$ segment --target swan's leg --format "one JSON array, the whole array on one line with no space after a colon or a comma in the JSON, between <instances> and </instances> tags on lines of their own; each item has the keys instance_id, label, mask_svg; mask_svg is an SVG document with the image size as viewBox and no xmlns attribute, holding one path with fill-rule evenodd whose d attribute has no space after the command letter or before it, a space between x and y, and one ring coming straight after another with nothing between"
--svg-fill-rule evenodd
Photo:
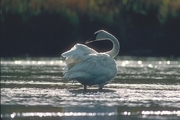
<instances>
[{"instance_id":1,"label":"swan's leg","mask_svg":"<svg viewBox=\"0 0 180 120\"><path fill-rule=\"evenodd\" d=\"M87 85L84 85L84 90L87 90Z\"/></svg>"},{"instance_id":2,"label":"swan's leg","mask_svg":"<svg viewBox=\"0 0 180 120\"><path fill-rule=\"evenodd\" d=\"M99 84L99 90L102 90L104 86L104 84Z\"/></svg>"},{"instance_id":3,"label":"swan's leg","mask_svg":"<svg viewBox=\"0 0 180 120\"><path fill-rule=\"evenodd\" d=\"M74 81L74 79L72 82L73 85Z\"/></svg>"},{"instance_id":4,"label":"swan's leg","mask_svg":"<svg viewBox=\"0 0 180 120\"><path fill-rule=\"evenodd\" d=\"M99 91L100 91L104 88L99 87Z\"/></svg>"}]
</instances>

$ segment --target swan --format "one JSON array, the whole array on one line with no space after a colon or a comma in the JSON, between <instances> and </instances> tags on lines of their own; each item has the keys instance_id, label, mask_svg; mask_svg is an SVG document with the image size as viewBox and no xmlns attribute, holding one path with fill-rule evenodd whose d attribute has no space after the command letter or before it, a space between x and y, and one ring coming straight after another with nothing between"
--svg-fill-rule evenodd
<instances>
[{"instance_id":1,"label":"swan","mask_svg":"<svg viewBox=\"0 0 180 120\"><path fill-rule=\"evenodd\" d=\"M89 86L94 85L99 85L99 89L103 89L104 85L108 83L110 81L116 76L117 72L117 66L114 59L113 58L117 56L119 52L120 46L118 41L116 37L104 30L98 30L87 42L86 40L86 44L96 41L109 40L113 43L113 47L110 51L99 53L93 49L83 44L78 44L80 43L75 44L71 49L61 54L65 59L66 57L65 63L66 61L66 65L63 69L63 78L66 79L71 80L75 80L84 85L84 90L86 90L88 85Z\"/></svg>"}]
</instances>

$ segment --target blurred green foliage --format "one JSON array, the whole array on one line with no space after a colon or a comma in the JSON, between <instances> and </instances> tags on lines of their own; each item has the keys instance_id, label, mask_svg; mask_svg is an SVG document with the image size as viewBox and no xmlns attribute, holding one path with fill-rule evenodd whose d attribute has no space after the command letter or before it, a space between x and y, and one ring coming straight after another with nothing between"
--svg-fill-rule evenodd
<instances>
[{"instance_id":1,"label":"blurred green foliage","mask_svg":"<svg viewBox=\"0 0 180 120\"><path fill-rule=\"evenodd\" d=\"M117 22L118 19L122 19L121 14L128 12L139 13L145 15L147 15L149 11L156 11L153 13L155 13L159 22L163 24L170 18L175 18L180 16L180 0L2 0L1 2L2 12L2 16L1 21L5 20L4 19L4 14L10 13L14 14L18 14L22 16L23 21L25 21L29 19L33 16L35 16L39 15L43 13L53 13L55 12L68 18L68 20L74 24L78 24L80 19L79 16L86 15L92 20L96 19L101 21L110 23Z\"/></svg>"},{"instance_id":2,"label":"blurred green foliage","mask_svg":"<svg viewBox=\"0 0 180 120\"><path fill-rule=\"evenodd\" d=\"M180 24L180 0L1 0L1 34L2 44L1 48L3 52L2 56L12 56L28 54L33 55L56 55L68 49L70 44L74 44L78 42L85 42L82 40L87 40L97 29L104 29L110 32L120 40L121 46L121 54L128 55L163 55L168 56L172 55L176 56L180 56L180 36L179 32ZM109 49L109 43L102 44L97 42L97 46L92 45L97 51L99 47L103 51Z\"/></svg>"}]
</instances>

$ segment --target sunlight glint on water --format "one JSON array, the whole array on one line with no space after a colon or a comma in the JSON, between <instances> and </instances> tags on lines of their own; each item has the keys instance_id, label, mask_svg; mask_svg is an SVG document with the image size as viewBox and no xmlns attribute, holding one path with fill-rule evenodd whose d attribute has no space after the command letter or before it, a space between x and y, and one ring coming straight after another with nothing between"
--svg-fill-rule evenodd
<instances>
[{"instance_id":1,"label":"sunlight glint on water","mask_svg":"<svg viewBox=\"0 0 180 120\"><path fill-rule=\"evenodd\" d=\"M21 58L6 59L2 58L1 63L1 118L10 119L32 118L37 117L45 117L51 119L62 117L62 119L84 119L84 117L92 117L95 119L101 118L102 119L107 119L111 118L112 120L125 119L163 119L180 119L180 93L179 95L180 87L180 63L179 59L152 58L124 57L119 57L116 62L118 65L118 73L115 79L105 87L103 91L98 91L97 86L89 87L87 91L83 91L83 87L78 83L73 83L66 80L62 79L62 69L65 65L62 59L56 58Z\"/></svg>"},{"instance_id":2,"label":"sunlight glint on water","mask_svg":"<svg viewBox=\"0 0 180 120\"><path fill-rule=\"evenodd\" d=\"M34 116L32 117L36 116L40 117L55 116L61 117L62 116L110 116L119 115L117 114L122 115L137 115L137 113L129 112L126 111L121 113L111 112L100 112L94 113L96 112L88 112L90 113L86 112L32 112L16 113L9 114L11 115L9 117L8 114L1 116L4 117L8 117L6 118L11 117L11 118L18 117L30 117ZM175 115L180 116L180 111L143 111L139 114L142 115Z\"/></svg>"}]
</instances>

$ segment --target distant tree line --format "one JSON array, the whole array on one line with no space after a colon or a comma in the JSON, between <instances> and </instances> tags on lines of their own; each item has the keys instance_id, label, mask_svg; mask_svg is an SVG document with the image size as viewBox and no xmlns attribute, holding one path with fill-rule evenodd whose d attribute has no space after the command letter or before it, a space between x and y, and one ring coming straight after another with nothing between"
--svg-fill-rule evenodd
<instances>
[{"instance_id":1,"label":"distant tree line","mask_svg":"<svg viewBox=\"0 0 180 120\"><path fill-rule=\"evenodd\" d=\"M74 44L78 42L83 43L97 30L104 29L112 33L119 39L121 46L121 50L120 55L150 56L180 56L180 36L179 32L180 24L180 0L1 0L1 55L5 57L22 56L59 56L64 51L71 47ZM104 41L103 44L100 42L90 44L90 46L95 48L98 51L102 51L110 49L109 42Z\"/></svg>"}]
</instances>

